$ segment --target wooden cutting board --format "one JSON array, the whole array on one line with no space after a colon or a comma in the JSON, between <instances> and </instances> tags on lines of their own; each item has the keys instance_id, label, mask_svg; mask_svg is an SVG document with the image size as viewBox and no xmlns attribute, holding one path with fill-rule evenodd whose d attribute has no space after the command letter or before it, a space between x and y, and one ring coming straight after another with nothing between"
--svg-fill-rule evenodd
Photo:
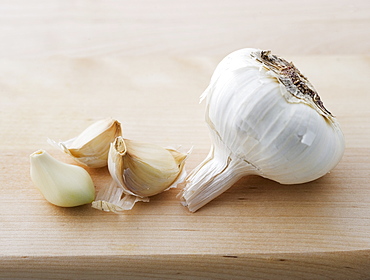
<instances>
[{"instance_id":1,"label":"wooden cutting board","mask_svg":"<svg viewBox=\"0 0 370 280\"><path fill-rule=\"evenodd\" d=\"M207 155L210 143L204 119L204 104L199 104L199 96L206 87L213 71L221 57L116 57L70 58L58 56L45 59L5 60L0 61L0 249L0 279L142 279L370 279L370 87L368 83L370 75L370 61L369 57L310 56L292 57L286 55L314 84L327 108L337 116L346 138L346 149L343 159L331 173L311 183L293 186L286 186L255 176L244 178L228 191L195 213L190 213L180 203L177 197L180 189L173 189L153 197L149 203L137 203L133 210L120 214L106 213L93 209L88 205L75 208L59 208L49 204L33 186L29 176L29 155L40 147L64 162L75 163L72 159L47 144L46 139L66 140L75 136L94 121L107 117L117 118L122 122L124 137L158 144L164 146L179 146L185 151L194 146L193 151L187 162L186 168L189 172ZM107 169L88 169L98 189L111 181Z\"/></svg>"}]
</instances>

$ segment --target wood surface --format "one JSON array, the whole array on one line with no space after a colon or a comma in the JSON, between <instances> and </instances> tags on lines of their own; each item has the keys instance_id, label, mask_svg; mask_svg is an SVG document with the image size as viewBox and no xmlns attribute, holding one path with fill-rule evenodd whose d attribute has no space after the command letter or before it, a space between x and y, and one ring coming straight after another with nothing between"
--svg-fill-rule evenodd
<instances>
[{"instance_id":1,"label":"wood surface","mask_svg":"<svg viewBox=\"0 0 370 280\"><path fill-rule=\"evenodd\" d=\"M115 1L75 1L32 1L0 1L0 26L3 30L0 68L0 279L370 279L370 109L370 85L369 29L370 17L367 1L310 2L311 6L302 7L292 1L280 1L286 9L272 1L199 3L183 2L175 9L174 1L128 3L124 8ZM290 60L305 74L317 89L326 107L337 117L346 138L346 149L343 159L331 173L313 182L294 186L286 186L255 176L243 178L229 190L194 214L181 205L177 196L182 186L155 196L147 203L139 203L130 211L120 214L106 213L93 209L89 205L73 208L61 208L50 205L32 184L29 175L29 155L40 147L64 162L75 164L72 159L49 145L45 139L65 140L75 136L94 121L112 116L122 121L124 137L168 146L180 146L185 151L194 148L185 166L189 172L208 154L210 142L204 119L204 103L199 104L199 96L206 87L217 63L231 51L243 47L257 47L268 48ZM97 188L110 183L109 171L102 169L88 169ZM289 37L297 43L302 30L306 32L303 41L293 45L280 36L289 25ZM253 18L264 26L249 25ZM281 19L281 28L276 24L273 30L269 27L277 22ZM322 30L319 42L315 30ZM361 44L352 43L361 37Z\"/></svg>"},{"instance_id":2,"label":"wood surface","mask_svg":"<svg viewBox=\"0 0 370 280\"><path fill-rule=\"evenodd\" d=\"M46 56L52 54L65 54L71 56L86 56L106 54L131 55L160 54L169 55L221 55L246 46L273 50L278 53L301 55L306 54L370 54L369 32L370 18L370 2L366 0L306 0L302 1L288 0L275 1L271 0L252 1L248 0L206 0L202 1L188 0L173 1L169 0L126 0L122 1L108 0L101 1L97 0L34 0L30 1L20 0L9 1L0 0L0 56L23 57Z\"/></svg>"}]
</instances>

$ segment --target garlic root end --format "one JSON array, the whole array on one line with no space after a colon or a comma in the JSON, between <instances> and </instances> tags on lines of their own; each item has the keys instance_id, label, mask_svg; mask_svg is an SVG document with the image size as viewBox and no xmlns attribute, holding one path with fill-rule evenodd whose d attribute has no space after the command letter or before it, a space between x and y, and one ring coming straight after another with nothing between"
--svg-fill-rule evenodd
<instances>
[{"instance_id":1,"label":"garlic root end","mask_svg":"<svg viewBox=\"0 0 370 280\"><path fill-rule=\"evenodd\" d=\"M186 180L186 185L180 194L182 205L188 208L190 212L194 212L212 200L226 191L240 179L247 174L254 174L254 167L248 163L237 159L232 159L230 156L224 157L215 156L212 148L210 152L204 161L195 169L191 172Z\"/></svg>"}]
</instances>

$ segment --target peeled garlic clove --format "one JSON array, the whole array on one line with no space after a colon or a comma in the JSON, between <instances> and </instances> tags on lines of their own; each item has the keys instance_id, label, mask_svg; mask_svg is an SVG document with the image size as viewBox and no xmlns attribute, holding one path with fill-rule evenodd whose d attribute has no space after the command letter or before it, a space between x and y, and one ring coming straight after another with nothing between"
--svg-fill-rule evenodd
<instances>
[{"instance_id":1,"label":"peeled garlic clove","mask_svg":"<svg viewBox=\"0 0 370 280\"><path fill-rule=\"evenodd\" d=\"M31 178L34 184L40 191L47 201L57 206L66 207L72 207L90 203L94 200L95 194L95 190L93 182L88 172L81 167L60 162L51 156L45 150L40 150L30 154L30 161L31 165L30 172Z\"/></svg>"},{"instance_id":2,"label":"peeled garlic clove","mask_svg":"<svg viewBox=\"0 0 370 280\"><path fill-rule=\"evenodd\" d=\"M338 164L344 153L344 138L337 121L325 107L315 89L293 64L266 51L254 49L242 49L229 55L219 63L211 79L210 84L201 97L206 100L206 121L209 127L212 141L212 148L206 159L190 173L185 187L181 195L184 204L191 211L195 211L228 189L243 176L254 174L285 184L297 184L312 181L326 174Z\"/></svg>"},{"instance_id":3,"label":"peeled garlic clove","mask_svg":"<svg viewBox=\"0 0 370 280\"><path fill-rule=\"evenodd\" d=\"M116 137L122 135L121 124L117 120L108 118L98 121L91 125L75 138L62 142L56 143L55 141L49 140L52 145L56 146L66 153L72 156L78 162L89 167L96 168L107 166L108 154L110 145Z\"/></svg>"},{"instance_id":4,"label":"peeled garlic clove","mask_svg":"<svg viewBox=\"0 0 370 280\"><path fill-rule=\"evenodd\" d=\"M115 141L111 144L108 161L108 168L114 183L98 191L96 200L93 204L93 207L102 210L115 212L131 209L137 201L142 201L147 202L149 197L160 193L176 186L184 181L186 174L184 166L187 155L170 148L166 149L156 145L124 139L118 136ZM116 186L120 187L117 190Z\"/></svg>"}]
</instances>

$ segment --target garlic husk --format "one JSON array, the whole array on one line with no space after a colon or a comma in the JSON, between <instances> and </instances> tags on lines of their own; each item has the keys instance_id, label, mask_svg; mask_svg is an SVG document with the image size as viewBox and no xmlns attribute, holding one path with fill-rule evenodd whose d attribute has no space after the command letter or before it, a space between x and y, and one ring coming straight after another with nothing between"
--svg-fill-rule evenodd
<instances>
[{"instance_id":1,"label":"garlic husk","mask_svg":"<svg viewBox=\"0 0 370 280\"><path fill-rule=\"evenodd\" d=\"M186 172L184 167L186 158L190 152L187 154L182 153L172 148L164 148L158 145L125 139L119 135L111 145L108 160L108 168L114 183L100 189L98 192L96 200L93 204L93 207L103 211L119 212L125 210L130 210L136 202L140 201L149 202L149 197L175 187L186 179Z\"/></svg>"},{"instance_id":2,"label":"garlic husk","mask_svg":"<svg viewBox=\"0 0 370 280\"><path fill-rule=\"evenodd\" d=\"M86 170L81 167L64 163L57 160L44 150L38 150L30 155L30 172L31 178L34 184L40 191L46 200L57 206L64 207L71 207L78 206L90 203L95 199L95 188L92 179Z\"/></svg>"},{"instance_id":3,"label":"garlic husk","mask_svg":"<svg viewBox=\"0 0 370 280\"><path fill-rule=\"evenodd\" d=\"M192 171L186 179L187 184L185 189L180 194L182 197L182 204L188 207L191 212L193 212L200 208L224 192L240 179L247 174L249 175L258 174L253 166L241 160L233 160L224 154L222 150L215 150L212 145L210 152L202 163L197 166L197 168Z\"/></svg>"},{"instance_id":4,"label":"garlic husk","mask_svg":"<svg viewBox=\"0 0 370 280\"><path fill-rule=\"evenodd\" d=\"M93 168L98 168L107 166L108 154L110 145L116 137L122 135L122 131L120 122L111 118L100 120L92 124L76 137L69 140L58 143L49 139L49 143L57 147L74 158L78 162L86 166Z\"/></svg>"},{"instance_id":5,"label":"garlic husk","mask_svg":"<svg viewBox=\"0 0 370 280\"><path fill-rule=\"evenodd\" d=\"M97 192L95 200L91 203L93 208L107 212L111 212L118 213L124 211L131 210L136 203L140 201L143 202L149 202L149 198L143 198L132 195L125 194L122 188L117 185L113 179L110 185L99 190Z\"/></svg>"},{"instance_id":6,"label":"garlic husk","mask_svg":"<svg viewBox=\"0 0 370 280\"><path fill-rule=\"evenodd\" d=\"M208 87L200 98L206 100L206 121L210 130L212 145L211 151L205 160L188 175L185 187L181 194L184 205L194 212L229 188L239 179L244 176L254 174L285 184L296 184L308 182L321 177L334 168L343 156L344 148L344 138L337 121L323 105L312 85L307 80L293 65L267 52L255 49L242 49L227 56L216 68Z\"/></svg>"}]
</instances>

